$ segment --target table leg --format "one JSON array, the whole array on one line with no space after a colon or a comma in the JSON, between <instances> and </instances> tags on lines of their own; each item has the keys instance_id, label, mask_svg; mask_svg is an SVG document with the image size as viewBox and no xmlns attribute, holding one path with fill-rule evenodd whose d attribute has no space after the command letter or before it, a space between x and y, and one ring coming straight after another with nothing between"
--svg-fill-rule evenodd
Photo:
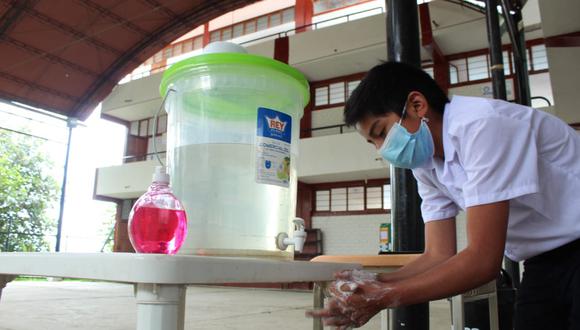
<instances>
[{"instance_id":1,"label":"table leg","mask_svg":"<svg viewBox=\"0 0 580 330\"><path fill-rule=\"evenodd\" d=\"M452 323L452 330L464 330L464 302L463 295L460 294L452 297L451 300Z\"/></svg>"},{"instance_id":2,"label":"table leg","mask_svg":"<svg viewBox=\"0 0 580 330\"><path fill-rule=\"evenodd\" d=\"M137 304L137 330L184 330L185 303L186 285L180 285L144 284L140 283L135 286L135 293Z\"/></svg>"},{"instance_id":3,"label":"table leg","mask_svg":"<svg viewBox=\"0 0 580 330\"><path fill-rule=\"evenodd\" d=\"M313 306L315 310L324 308L324 291L322 283L314 283L313 292L313 296L314 300L313 302ZM322 319L318 318L313 318L313 330L322 330L323 328Z\"/></svg>"},{"instance_id":4,"label":"table leg","mask_svg":"<svg viewBox=\"0 0 580 330\"><path fill-rule=\"evenodd\" d=\"M0 274L0 300L1 298L3 289L5 288L6 284L13 280L16 276L12 275L6 275Z\"/></svg>"},{"instance_id":5,"label":"table leg","mask_svg":"<svg viewBox=\"0 0 580 330\"><path fill-rule=\"evenodd\" d=\"M493 330L499 330L498 299L497 291L492 293L488 299L489 318L490 320L490 329Z\"/></svg>"},{"instance_id":6,"label":"table leg","mask_svg":"<svg viewBox=\"0 0 580 330\"><path fill-rule=\"evenodd\" d=\"M381 322L380 329L383 330L389 330L390 328L390 316L391 310L389 309L382 309L380 313Z\"/></svg>"}]
</instances>

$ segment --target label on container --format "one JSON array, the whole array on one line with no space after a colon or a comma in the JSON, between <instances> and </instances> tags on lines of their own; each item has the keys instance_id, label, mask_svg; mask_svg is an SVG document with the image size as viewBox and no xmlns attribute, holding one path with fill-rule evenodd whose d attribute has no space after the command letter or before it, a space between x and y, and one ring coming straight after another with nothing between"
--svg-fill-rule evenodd
<instances>
[{"instance_id":1,"label":"label on container","mask_svg":"<svg viewBox=\"0 0 580 330\"><path fill-rule=\"evenodd\" d=\"M291 155L290 151L291 145L292 117L286 114L272 109L258 107L257 123L256 152L256 182L275 185L283 187L289 187L290 175L290 167Z\"/></svg>"}]
</instances>

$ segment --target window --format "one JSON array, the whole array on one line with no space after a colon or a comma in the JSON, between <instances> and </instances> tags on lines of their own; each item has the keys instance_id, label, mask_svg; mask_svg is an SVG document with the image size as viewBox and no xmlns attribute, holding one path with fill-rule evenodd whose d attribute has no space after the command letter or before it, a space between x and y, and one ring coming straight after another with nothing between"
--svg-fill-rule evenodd
<instances>
[{"instance_id":1,"label":"window","mask_svg":"<svg viewBox=\"0 0 580 330\"><path fill-rule=\"evenodd\" d=\"M157 134L162 134L166 132L167 128L167 115L163 115L158 117L157 126ZM154 119L150 120L153 121L153 120Z\"/></svg>"},{"instance_id":2,"label":"window","mask_svg":"<svg viewBox=\"0 0 580 330\"><path fill-rule=\"evenodd\" d=\"M503 51L502 56L503 54L503 58L504 74L506 76L511 74L510 65L510 59L509 52L507 51Z\"/></svg>"},{"instance_id":3,"label":"window","mask_svg":"<svg viewBox=\"0 0 580 330\"><path fill-rule=\"evenodd\" d=\"M147 120L143 120L139 122L139 136L143 137L148 135L147 128L148 130L148 122Z\"/></svg>"},{"instance_id":4,"label":"window","mask_svg":"<svg viewBox=\"0 0 580 330\"><path fill-rule=\"evenodd\" d=\"M471 55L471 56L460 54L450 56L449 63L450 84L453 85L473 81L481 82L481 80L488 80L491 76L488 49L482 49L477 52L481 55ZM533 73L539 71L548 69L548 64L545 44L536 44L526 48L525 53L527 61L527 69ZM504 76L510 76L514 74L515 70L514 63L514 51L510 48L502 52L504 71ZM467 57L461 57L462 55Z\"/></svg>"},{"instance_id":5,"label":"window","mask_svg":"<svg viewBox=\"0 0 580 330\"><path fill-rule=\"evenodd\" d=\"M530 56L530 50L528 49L527 48L525 52L526 56L527 66L527 70L530 71L532 70L532 64Z\"/></svg>"},{"instance_id":6,"label":"window","mask_svg":"<svg viewBox=\"0 0 580 330\"><path fill-rule=\"evenodd\" d=\"M331 106L334 107L343 105L354 90L359 85L362 74L357 74L332 79L327 82L323 81L313 83L314 92L312 98L314 101L314 107L327 108Z\"/></svg>"},{"instance_id":7,"label":"window","mask_svg":"<svg viewBox=\"0 0 580 330\"><path fill-rule=\"evenodd\" d=\"M132 121L130 125L130 135L138 136L139 134L139 122L137 121Z\"/></svg>"},{"instance_id":8,"label":"window","mask_svg":"<svg viewBox=\"0 0 580 330\"><path fill-rule=\"evenodd\" d=\"M347 192L348 196L347 203L347 210L350 211L363 211L365 207L364 192L365 189L363 185L358 187L349 187Z\"/></svg>"},{"instance_id":9,"label":"window","mask_svg":"<svg viewBox=\"0 0 580 330\"><path fill-rule=\"evenodd\" d=\"M182 44L180 43L173 45L173 54L174 56L178 56L178 55L182 54Z\"/></svg>"},{"instance_id":10,"label":"window","mask_svg":"<svg viewBox=\"0 0 580 330\"><path fill-rule=\"evenodd\" d=\"M230 27L226 28L225 27L222 31L222 35L221 39L222 41L226 41L232 39L232 28Z\"/></svg>"},{"instance_id":11,"label":"window","mask_svg":"<svg viewBox=\"0 0 580 330\"><path fill-rule=\"evenodd\" d=\"M183 43L182 52L185 53L191 52L194 46L195 40L197 39L192 40L188 39L190 40L185 40Z\"/></svg>"},{"instance_id":12,"label":"window","mask_svg":"<svg viewBox=\"0 0 580 330\"><path fill-rule=\"evenodd\" d=\"M531 49L532 56L533 70L536 71L541 70L548 69L548 63L547 59L546 48L544 44L540 44L542 45L532 46Z\"/></svg>"},{"instance_id":13,"label":"window","mask_svg":"<svg viewBox=\"0 0 580 330\"><path fill-rule=\"evenodd\" d=\"M260 31L268 28L268 16L262 16L257 19L257 30Z\"/></svg>"},{"instance_id":14,"label":"window","mask_svg":"<svg viewBox=\"0 0 580 330\"><path fill-rule=\"evenodd\" d=\"M386 184L385 186L384 184L382 188L383 192L383 209L388 210L390 210L392 205L391 204L391 186L390 184Z\"/></svg>"},{"instance_id":15,"label":"window","mask_svg":"<svg viewBox=\"0 0 580 330\"><path fill-rule=\"evenodd\" d=\"M133 135L143 137L149 137L153 135L154 131L153 132L154 122L154 118L146 118L148 119L139 120L131 122L130 127L130 134ZM162 115L158 117L156 134L161 135L167 131L167 115Z\"/></svg>"},{"instance_id":16,"label":"window","mask_svg":"<svg viewBox=\"0 0 580 330\"><path fill-rule=\"evenodd\" d=\"M359 181L343 183L327 183L314 186L315 194L315 198L314 211L321 215L361 214L367 214L388 213L391 207L390 196L390 185L383 180L370 180L366 183L363 181Z\"/></svg>"},{"instance_id":17,"label":"window","mask_svg":"<svg viewBox=\"0 0 580 330\"><path fill-rule=\"evenodd\" d=\"M467 58L468 72L469 73L468 77L470 81L475 80L485 79L489 78L488 66L487 59L487 55L476 56Z\"/></svg>"},{"instance_id":18,"label":"window","mask_svg":"<svg viewBox=\"0 0 580 330\"><path fill-rule=\"evenodd\" d=\"M335 188L330 190L331 196L332 196L331 201L331 208L330 208L332 212L345 211L347 210L347 189L345 188Z\"/></svg>"},{"instance_id":19,"label":"window","mask_svg":"<svg viewBox=\"0 0 580 330\"><path fill-rule=\"evenodd\" d=\"M200 37L196 37L193 41L193 49L195 50L203 48L203 36L198 36Z\"/></svg>"},{"instance_id":20,"label":"window","mask_svg":"<svg viewBox=\"0 0 580 330\"><path fill-rule=\"evenodd\" d=\"M459 83L468 81L467 68L466 58L462 58L457 60L449 61L450 66L454 68L455 69L456 83ZM450 74L451 78L452 83L454 79L453 74Z\"/></svg>"},{"instance_id":21,"label":"window","mask_svg":"<svg viewBox=\"0 0 580 330\"><path fill-rule=\"evenodd\" d=\"M154 120L153 118L149 120L148 121L148 128L147 135L151 136L155 133L156 134L157 132L153 130L154 124Z\"/></svg>"},{"instance_id":22,"label":"window","mask_svg":"<svg viewBox=\"0 0 580 330\"><path fill-rule=\"evenodd\" d=\"M163 56L165 60L166 60L172 57L172 49L170 46L169 48L165 48L163 52Z\"/></svg>"},{"instance_id":23,"label":"window","mask_svg":"<svg viewBox=\"0 0 580 330\"><path fill-rule=\"evenodd\" d=\"M314 0L314 14L320 14L320 13L341 8L357 4L358 3L364 2L367 0Z\"/></svg>"},{"instance_id":24,"label":"window","mask_svg":"<svg viewBox=\"0 0 580 330\"><path fill-rule=\"evenodd\" d=\"M154 56L153 61L155 63L159 63L163 61L163 55L162 51L157 52Z\"/></svg>"},{"instance_id":25,"label":"window","mask_svg":"<svg viewBox=\"0 0 580 330\"><path fill-rule=\"evenodd\" d=\"M279 13L274 13L269 16L270 20L270 27L273 27L281 24L281 14Z\"/></svg>"},{"instance_id":26,"label":"window","mask_svg":"<svg viewBox=\"0 0 580 330\"><path fill-rule=\"evenodd\" d=\"M328 190L318 190L320 191L316 191L316 197L315 204L316 206L315 211L330 211L330 191Z\"/></svg>"},{"instance_id":27,"label":"window","mask_svg":"<svg viewBox=\"0 0 580 330\"><path fill-rule=\"evenodd\" d=\"M243 23L239 23L239 24L234 25L233 30L233 37L236 38L242 36L244 33L244 27Z\"/></svg>"},{"instance_id":28,"label":"window","mask_svg":"<svg viewBox=\"0 0 580 330\"><path fill-rule=\"evenodd\" d=\"M339 83L334 83L329 85L329 104L333 104L344 103L345 101L345 85L344 81Z\"/></svg>"},{"instance_id":29,"label":"window","mask_svg":"<svg viewBox=\"0 0 580 330\"><path fill-rule=\"evenodd\" d=\"M256 22L257 21L253 20L245 23L245 34L248 34L256 32Z\"/></svg>"},{"instance_id":30,"label":"window","mask_svg":"<svg viewBox=\"0 0 580 330\"><path fill-rule=\"evenodd\" d=\"M324 86L326 87L320 87L315 89L315 106L323 105L327 105L328 103L328 87Z\"/></svg>"},{"instance_id":31,"label":"window","mask_svg":"<svg viewBox=\"0 0 580 330\"><path fill-rule=\"evenodd\" d=\"M449 67L449 74L450 84L455 84L459 82L459 79L457 66L450 64Z\"/></svg>"},{"instance_id":32,"label":"window","mask_svg":"<svg viewBox=\"0 0 580 330\"><path fill-rule=\"evenodd\" d=\"M210 33L210 42L212 42L219 41L221 37L221 31L217 30Z\"/></svg>"},{"instance_id":33,"label":"window","mask_svg":"<svg viewBox=\"0 0 580 330\"><path fill-rule=\"evenodd\" d=\"M347 87L347 92L349 97L359 84L360 82L360 80L354 80L356 81L352 81L348 82Z\"/></svg>"},{"instance_id":34,"label":"window","mask_svg":"<svg viewBox=\"0 0 580 330\"><path fill-rule=\"evenodd\" d=\"M294 20L294 8L292 7L282 11L282 19L283 23L287 23L295 21Z\"/></svg>"},{"instance_id":35,"label":"window","mask_svg":"<svg viewBox=\"0 0 580 330\"><path fill-rule=\"evenodd\" d=\"M366 196L366 205L367 209L381 209L382 207L382 189L379 185L378 187L367 187Z\"/></svg>"}]
</instances>

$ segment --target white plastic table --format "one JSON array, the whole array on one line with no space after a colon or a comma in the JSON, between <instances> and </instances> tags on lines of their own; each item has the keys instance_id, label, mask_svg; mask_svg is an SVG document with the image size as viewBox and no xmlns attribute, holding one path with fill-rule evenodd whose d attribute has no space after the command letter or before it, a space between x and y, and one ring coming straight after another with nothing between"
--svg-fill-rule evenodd
<instances>
[{"instance_id":1,"label":"white plastic table","mask_svg":"<svg viewBox=\"0 0 580 330\"><path fill-rule=\"evenodd\" d=\"M359 264L337 263L314 263L303 261L282 261L240 258L193 256L179 255L175 256L146 254L118 253L0 253L0 299L3 288L17 275L41 276L86 279L134 284L137 307L137 330L183 330L184 326L186 285L202 284L253 283L321 282L332 281L334 272L345 269L361 268Z\"/></svg>"}]
</instances>

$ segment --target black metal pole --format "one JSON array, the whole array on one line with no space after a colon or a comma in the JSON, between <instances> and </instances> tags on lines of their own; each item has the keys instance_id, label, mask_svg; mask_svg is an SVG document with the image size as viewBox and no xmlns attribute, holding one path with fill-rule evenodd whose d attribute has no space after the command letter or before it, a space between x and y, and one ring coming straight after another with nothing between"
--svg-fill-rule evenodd
<instances>
[{"instance_id":1,"label":"black metal pole","mask_svg":"<svg viewBox=\"0 0 580 330\"><path fill-rule=\"evenodd\" d=\"M493 90L493 95L495 99L507 100L506 85L504 69L501 34L502 34L499 22L498 9L498 0L486 0L486 17L487 33L490 55L490 66ZM513 328L513 313L515 306L514 302L515 290L503 286L497 288L500 329ZM465 326L471 328L484 328L488 324L483 320L487 318L488 310L486 304L479 304L471 302L465 308ZM505 257L504 262L506 270L512 278L515 276L508 270L513 269L514 262ZM519 278L519 269L515 270ZM516 262L515 267L519 266Z\"/></svg>"},{"instance_id":2,"label":"black metal pole","mask_svg":"<svg viewBox=\"0 0 580 330\"><path fill-rule=\"evenodd\" d=\"M393 229L393 247L395 252L419 252L424 250L424 225L420 211L420 205L421 201L418 193L417 184L410 170L402 169L391 166L390 174L392 199L391 221ZM386 0L387 16L387 56L389 61L405 62L420 68L421 63L420 54L419 31L417 7L416 1L404 0ZM406 307L393 309L392 329L398 330L403 329L425 330L429 329L429 303L425 303Z\"/></svg>"},{"instance_id":3,"label":"black metal pole","mask_svg":"<svg viewBox=\"0 0 580 330\"><path fill-rule=\"evenodd\" d=\"M59 212L59 216L57 226L57 230L55 250L56 252L60 251L61 238L62 232L62 226L64 209L66 189L66 185L68 172L68 165L69 161L70 151L72 132L73 128L77 126L77 120L74 118L70 118L67 120L68 132L66 154L65 158L63 178L61 187L61 191Z\"/></svg>"},{"instance_id":4,"label":"black metal pole","mask_svg":"<svg viewBox=\"0 0 580 330\"><path fill-rule=\"evenodd\" d=\"M529 83L529 79L527 65L525 38L523 28L523 24L520 6L513 6L510 0L501 0L501 4L504 17L512 45L512 49L514 57L515 84L517 88L517 102L522 105L531 106L531 99Z\"/></svg>"},{"instance_id":5,"label":"black metal pole","mask_svg":"<svg viewBox=\"0 0 580 330\"><path fill-rule=\"evenodd\" d=\"M529 81L527 65L525 39L523 28L521 10L521 6L512 6L511 2L507 0L501 0L502 10L512 45L514 57L515 83L517 87L517 102L523 105L530 106L531 104ZM506 258L505 261L505 268L512 280L513 284L516 289L520 289L520 269L518 263Z\"/></svg>"},{"instance_id":6,"label":"black metal pole","mask_svg":"<svg viewBox=\"0 0 580 330\"><path fill-rule=\"evenodd\" d=\"M497 9L497 0L487 0L486 7L486 18L488 42L490 46L490 66L494 98L503 100L507 100L506 87L504 72L503 56L502 51L501 35L499 23L499 19Z\"/></svg>"}]
</instances>

